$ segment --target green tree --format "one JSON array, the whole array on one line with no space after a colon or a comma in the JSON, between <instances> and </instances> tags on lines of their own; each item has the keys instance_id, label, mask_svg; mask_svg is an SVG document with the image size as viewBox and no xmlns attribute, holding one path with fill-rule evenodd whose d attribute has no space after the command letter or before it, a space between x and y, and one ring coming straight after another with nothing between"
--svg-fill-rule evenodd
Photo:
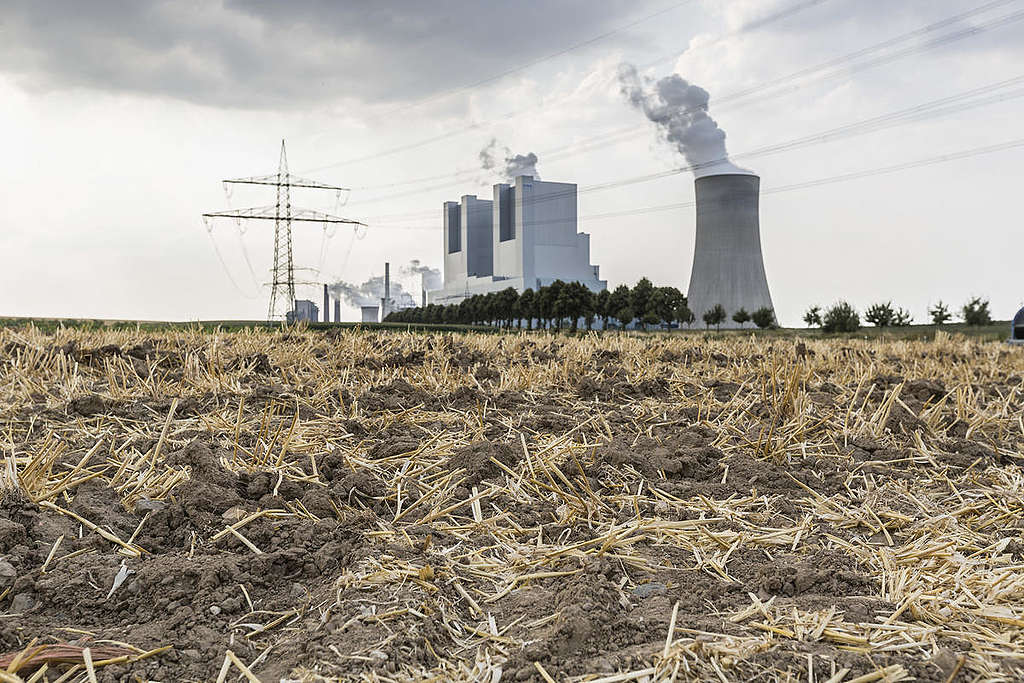
<instances>
[{"instance_id":1,"label":"green tree","mask_svg":"<svg viewBox=\"0 0 1024 683\"><path fill-rule=\"evenodd\" d=\"M627 303L620 309L616 313L614 317L620 322L620 329L624 329L632 322L635 317L635 313L630 305Z\"/></svg>"},{"instance_id":2,"label":"green tree","mask_svg":"<svg viewBox=\"0 0 1024 683\"><path fill-rule=\"evenodd\" d=\"M747 312L745 308L741 308L733 314L732 318L734 322L738 323L740 325L741 329L745 323L751 320L751 314Z\"/></svg>"},{"instance_id":3,"label":"green tree","mask_svg":"<svg viewBox=\"0 0 1024 683\"><path fill-rule=\"evenodd\" d=\"M533 330L533 320L535 316L536 298L532 288L527 288L521 294L517 303L517 314L521 321L525 320L527 325L527 329Z\"/></svg>"},{"instance_id":4,"label":"green tree","mask_svg":"<svg viewBox=\"0 0 1024 683\"><path fill-rule=\"evenodd\" d=\"M886 327L892 325L895 318L895 314L891 302L872 304L865 312L864 318L868 322L877 327Z\"/></svg>"},{"instance_id":5,"label":"green tree","mask_svg":"<svg viewBox=\"0 0 1024 683\"><path fill-rule=\"evenodd\" d=\"M564 317L567 315L567 300L563 295L567 284L558 278L548 287L551 304L550 313L557 329L561 330Z\"/></svg>"},{"instance_id":6,"label":"green tree","mask_svg":"<svg viewBox=\"0 0 1024 683\"><path fill-rule=\"evenodd\" d=\"M648 311L651 298L654 292L654 288L651 282L648 278L642 277L630 292L630 304L633 311L636 316L643 318ZM644 323L645 328L646 330L646 323Z\"/></svg>"},{"instance_id":7,"label":"green tree","mask_svg":"<svg viewBox=\"0 0 1024 683\"><path fill-rule=\"evenodd\" d=\"M513 321L516 317L517 313L517 306L519 298L519 294L516 289L512 287L508 287L498 293L496 297L496 303L499 315L506 329L511 328Z\"/></svg>"},{"instance_id":8,"label":"green tree","mask_svg":"<svg viewBox=\"0 0 1024 683\"><path fill-rule=\"evenodd\" d=\"M976 326L989 325L992 321L989 309L989 301L981 299L980 297L974 297L963 306L961 310L961 316L965 323L970 326Z\"/></svg>"},{"instance_id":9,"label":"green tree","mask_svg":"<svg viewBox=\"0 0 1024 683\"><path fill-rule=\"evenodd\" d=\"M597 295L581 283L575 282L576 289L579 306L580 317L584 320L587 330L591 330L596 313L596 301Z\"/></svg>"},{"instance_id":10,"label":"green tree","mask_svg":"<svg viewBox=\"0 0 1024 683\"><path fill-rule=\"evenodd\" d=\"M768 329L776 326L775 316L772 308L768 307L763 307L756 310L751 316L751 318L757 327L761 329Z\"/></svg>"},{"instance_id":11,"label":"green tree","mask_svg":"<svg viewBox=\"0 0 1024 683\"><path fill-rule=\"evenodd\" d=\"M610 295L608 306L608 315L618 320L621 326L627 325L632 319L633 309L631 308L630 289L625 285L619 285ZM630 312L630 318L624 321L619 314L627 310Z\"/></svg>"},{"instance_id":12,"label":"green tree","mask_svg":"<svg viewBox=\"0 0 1024 683\"><path fill-rule=\"evenodd\" d=\"M652 324L660 324L662 321L667 323L672 321L674 317L674 310L680 301L686 299L676 287L656 287L649 298L645 316L653 313Z\"/></svg>"},{"instance_id":13,"label":"green tree","mask_svg":"<svg viewBox=\"0 0 1024 683\"><path fill-rule=\"evenodd\" d=\"M822 324L821 307L816 305L809 308L805 313L803 319L808 327L820 327Z\"/></svg>"},{"instance_id":14,"label":"green tree","mask_svg":"<svg viewBox=\"0 0 1024 683\"><path fill-rule=\"evenodd\" d=\"M577 281L563 285L556 304L558 309L559 323L567 317L572 331L577 331L579 318L583 317L589 296L589 290Z\"/></svg>"},{"instance_id":15,"label":"green tree","mask_svg":"<svg viewBox=\"0 0 1024 683\"><path fill-rule=\"evenodd\" d=\"M596 294L594 300L594 311L596 315L602 322L602 328L607 330L610 317L612 317L612 312L610 308L611 294L611 290L605 289Z\"/></svg>"},{"instance_id":16,"label":"green tree","mask_svg":"<svg viewBox=\"0 0 1024 683\"><path fill-rule=\"evenodd\" d=\"M909 326L913 322L913 317L909 310L899 307L894 310L893 319L893 325L899 327Z\"/></svg>"},{"instance_id":17,"label":"green tree","mask_svg":"<svg viewBox=\"0 0 1024 683\"><path fill-rule=\"evenodd\" d=\"M934 325L940 326L952 319L952 314L947 305L940 300L932 307L928 309L928 312Z\"/></svg>"},{"instance_id":18,"label":"green tree","mask_svg":"<svg viewBox=\"0 0 1024 683\"><path fill-rule=\"evenodd\" d=\"M554 316L555 302L556 293L551 286L542 286L537 290L536 299L536 311L539 324L542 328L547 329Z\"/></svg>"},{"instance_id":19,"label":"green tree","mask_svg":"<svg viewBox=\"0 0 1024 683\"><path fill-rule=\"evenodd\" d=\"M688 307L688 303L685 299L677 305L674 311L674 318L681 324L686 324L688 327L692 325L696 318L692 310Z\"/></svg>"},{"instance_id":20,"label":"green tree","mask_svg":"<svg viewBox=\"0 0 1024 683\"><path fill-rule=\"evenodd\" d=\"M845 301L839 301L831 306L825 313L822 320L822 328L824 332L834 333L839 332L856 332L860 327L860 318L855 308Z\"/></svg>"},{"instance_id":21,"label":"green tree","mask_svg":"<svg viewBox=\"0 0 1024 683\"><path fill-rule=\"evenodd\" d=\"M720 324L726 320L726 312L724 308L721 304L717 304L708 310L703 314L702 318L705 323L707 328L709 329L711 325L716 325L716 330L720 331Z\"/></svg>"}]
</instances>

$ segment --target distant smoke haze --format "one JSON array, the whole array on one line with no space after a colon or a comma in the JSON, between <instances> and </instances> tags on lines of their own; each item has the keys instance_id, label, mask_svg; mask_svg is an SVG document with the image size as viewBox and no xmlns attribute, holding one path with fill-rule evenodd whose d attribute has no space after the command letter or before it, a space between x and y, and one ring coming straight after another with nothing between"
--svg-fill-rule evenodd
<instances>
[{"instance_id":1,"label":"distant smoke haze","mask_svg":"<svg viewBox=\"0 0 1024 683\"><path fill-rule=\"evenodd\" d=\"M496 138L492 138L488 144L480 151L479 156L482 169L491 173L500 173L503 180L511 181L517 176L524 175L531 176L536 179L541 180L536 167L539 159L536 153L532 152L525 154L513 154L509 148L499 144Z\"/></svg>"},{"instance_id":2,"label":"distant smoke haze","mask_svg":"<svg viewBox=\"0 0 1024 683\"><path fill-rule=\"evenodd\" d=\"M384 296L384 277L382 275L372 277L360 285L339 281L329 285L329 291L338 299L343 299L352 306L379 305L381 300ZM390 296L396 308L403 308L415 306L415 300L412 295L404 290L400 283L393 280L390 284Z\"/></svg>"},{"instance_id":3,"label":"distant smoke haze","mask_svg":"<svg viewBox=\"0 0 1024 683\"><path fill-rule=\"evenodd\" d=\"M422 289L425 291L440 289L442 285L442 280L441 273L439 269L424 265L417 259L412 259L410 263L401 268L401 273L409 275L419 275Z\"/></svg>"},{"instance_id":4,"label":"distant smoke haze","mask_svg":"<svg viewBox=\"0 0 1024 683\"><path fill-rule=\"evenodd\" d=\"M662 78L655 83L648 79L642 79L633 65L625 63L619 67L619 79L622 92L631 105L643 112L650 121L654 122L667 141L676 148L692 168L695 177L736 173L753 175L752 171L738 167L729 161L725 143L726 134L708 113L709 92L675 74Z\"/></svg>"}]
</instances>

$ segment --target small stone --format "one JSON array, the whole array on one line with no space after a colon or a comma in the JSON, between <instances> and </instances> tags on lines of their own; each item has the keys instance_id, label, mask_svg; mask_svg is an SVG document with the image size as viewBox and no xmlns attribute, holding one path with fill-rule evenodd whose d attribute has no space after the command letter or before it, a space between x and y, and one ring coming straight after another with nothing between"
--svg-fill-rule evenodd
<instances>
[{"instance_id":1,"label":"small stone","mask_svg":"<svg viewBox=\"0 0 1024 683\"><path fill-rule=\"evenodd\" d=\"M222 513L222 518L227 522L232 523L241 520L247 516L247 511L243 508L238 506L234 506Z\"/></svg>"},{"instance_id":2,"label":"small stone","mask_svg":"<svg viewBox=\"0 0 1024 683\"><path fill-rule=\"evenodd\" d=\"M14 584L17 577L17 573L15 569L11 564L4 560L0 560L0 589L3 589Z\"/></svg>"},{"instance_id":3,"label":"small stone","mask_svg":"<svg viewBox=\"0 0 1024 683\"><path fill-rule=\"evenodd\" d=\"M654 582L642 584L632 590L633 596L643 599L655 595L663 594L667 592L667 588L665 584Z\"/></svg>"},{"instance_id":4,"label":"small stone","mask_svg":"<svg viewBox=\"0 0 1024 683\"><path fill-rule=\"evenodd\" d=\"M159 512L167 507L166 501L144 498L135 503L135 509L136 513L155 512Z\"/></svg>"},{"instance_id":5,"label":"small stone","mask_svg":"<svg viewBox=\"0 0 1024 683\"><path fill-rule=\"evenodd\" d=\"M19 593L13 597L11 604L11 612L16 613L21 613L26 612L31 609L35 604L35 599L29 593Z\"/></svg>"},{"instance_id":6,"label":"small stone","mask_svg":"<svg viewBox=\"0 0 1024 683\"><path fill-rule=\"evenodd\" d=\"M222 612L221 607L217 606L218 605L214 605L209 608L210 615L211 613L213 616L217 616Z\"/></svg>"}]
</instances>

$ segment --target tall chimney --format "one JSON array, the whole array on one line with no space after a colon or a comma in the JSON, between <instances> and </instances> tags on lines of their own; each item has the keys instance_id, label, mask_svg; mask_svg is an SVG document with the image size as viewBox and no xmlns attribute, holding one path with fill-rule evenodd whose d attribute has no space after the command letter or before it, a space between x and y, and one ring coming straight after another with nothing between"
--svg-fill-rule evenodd
<instances>
[{"instance_id":1,"label":"tall chimney","mask_svg":"<svg viewBox=\"0 0 1024 683\"><path fill-rule=\"evenodd\" d=\"M381 311L381 320L383 321L390 311L390 266L389 262L385 262L384 296Z\"/></svg>"},{"instance_id":2,"label":"tall chimney","mask_svg":"<svg viewBox=\"0 0 1024 683\"><path fill-rule=\"evenodd\" d=\"M762 307L773 308L764 266L759 229L759 176L743 174L705 175L695 180L696 208L696 235L693 264L687 294L689 307L699 323L704 313L720 303L725 310L727 319L720 325L725 328L740 327L731 318L741 308L752 314Z\"/></svg>"},{"instance_id":3,"label":"tall chimney","mask_svg":"<svg viewBox=\"0 0 1024 683\"><path fill-rule=\"evenodd\" d=\"M427 306L427 293L425 289L423 289L421 293L421 297L422 301L421 307L424 308Z\"/></svg>"},{"instance_id":4,"label":"tall chimney","mask_svg":"<svg viewBox=\"0 0 1024 683\"><path fill-rule=\"evenodd\" d=\"M323 322L330 322L330 300L328 290L328 285L325 283L323 286Z\"/></svg>"},{"instance_id":5,"label":"tall chimney","mask_svg":"<svg viewBox=\"0 0 1024 683\"><path fill-rule=\"evenodd\" d=\"M340 299L334 299L334 322L339 323L341 322L341 303Z\"/></svg>"}]
</instances>

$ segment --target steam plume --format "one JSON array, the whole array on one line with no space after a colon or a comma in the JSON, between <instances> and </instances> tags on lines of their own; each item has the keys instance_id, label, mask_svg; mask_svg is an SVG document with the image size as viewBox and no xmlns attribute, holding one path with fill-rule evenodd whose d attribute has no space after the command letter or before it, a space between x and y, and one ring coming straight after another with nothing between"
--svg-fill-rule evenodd
<instances>
[{"instance_id":1,"label":"steam plume","mask_svg":"<svg viewBox=\"0 0 1024 683\"><path fill-rule=\"evenodd\" d=\"M656 124L667 141L675 146L692 168L695 177L736 173L749 175L753 172L734 165L729 161L725 143L726 134L708 114L709 93L702 88L687 81L676 74L659 79L652 89L648 88L651 81L643 82L634 65L624 64L619 67L619 79L622 92L631 105L642 111L648 119Z\"/></svg>"},{"instance_id":2,"label":"steam plume","mask_svg":"<svg viewBox=\"0 0 1024 683\"><path fill-rule=\"evenodd\" d=\"M513 155L510 149L504 146L499 147L496 138L492 138L488 144L480 151L479 156L481 167L486 171L492 172L496 171L500 172L505 180L511 180L520 175L528 175L540 180L536 167L539 159L536 153L531 152L525 155L519 154Z\"/></svg>"},{"instance_id":3,"label":"steam plume","mask_svg":"<svg viewBox=\"0 0 1024 683\"><path fill-rule=\"evenodd\" d=\"M381 299L384 295L384 276L373 276L360 285L339 281L329 285L329 290L337 299L343 299L353 306L374 305L379 305ZM390 294L396 308L405 308L415 306L415 301L411 294L405 291L400 283L393 280L390 284Z\"/></svg>"},{"instance_id":4,"label":"steam plume","mask_svg":"<svg viewBox=\"0 0 1024 683\"><path fill-rule=\"evenodd\" d=\"M425 291L440 289L442 285L442 279L440 270L429 266L424 265L417 259L412 259L408 265L402 267L401 272L408 275L419 275L421 279L421 287Z\"/></svg>"}]
</instances>

